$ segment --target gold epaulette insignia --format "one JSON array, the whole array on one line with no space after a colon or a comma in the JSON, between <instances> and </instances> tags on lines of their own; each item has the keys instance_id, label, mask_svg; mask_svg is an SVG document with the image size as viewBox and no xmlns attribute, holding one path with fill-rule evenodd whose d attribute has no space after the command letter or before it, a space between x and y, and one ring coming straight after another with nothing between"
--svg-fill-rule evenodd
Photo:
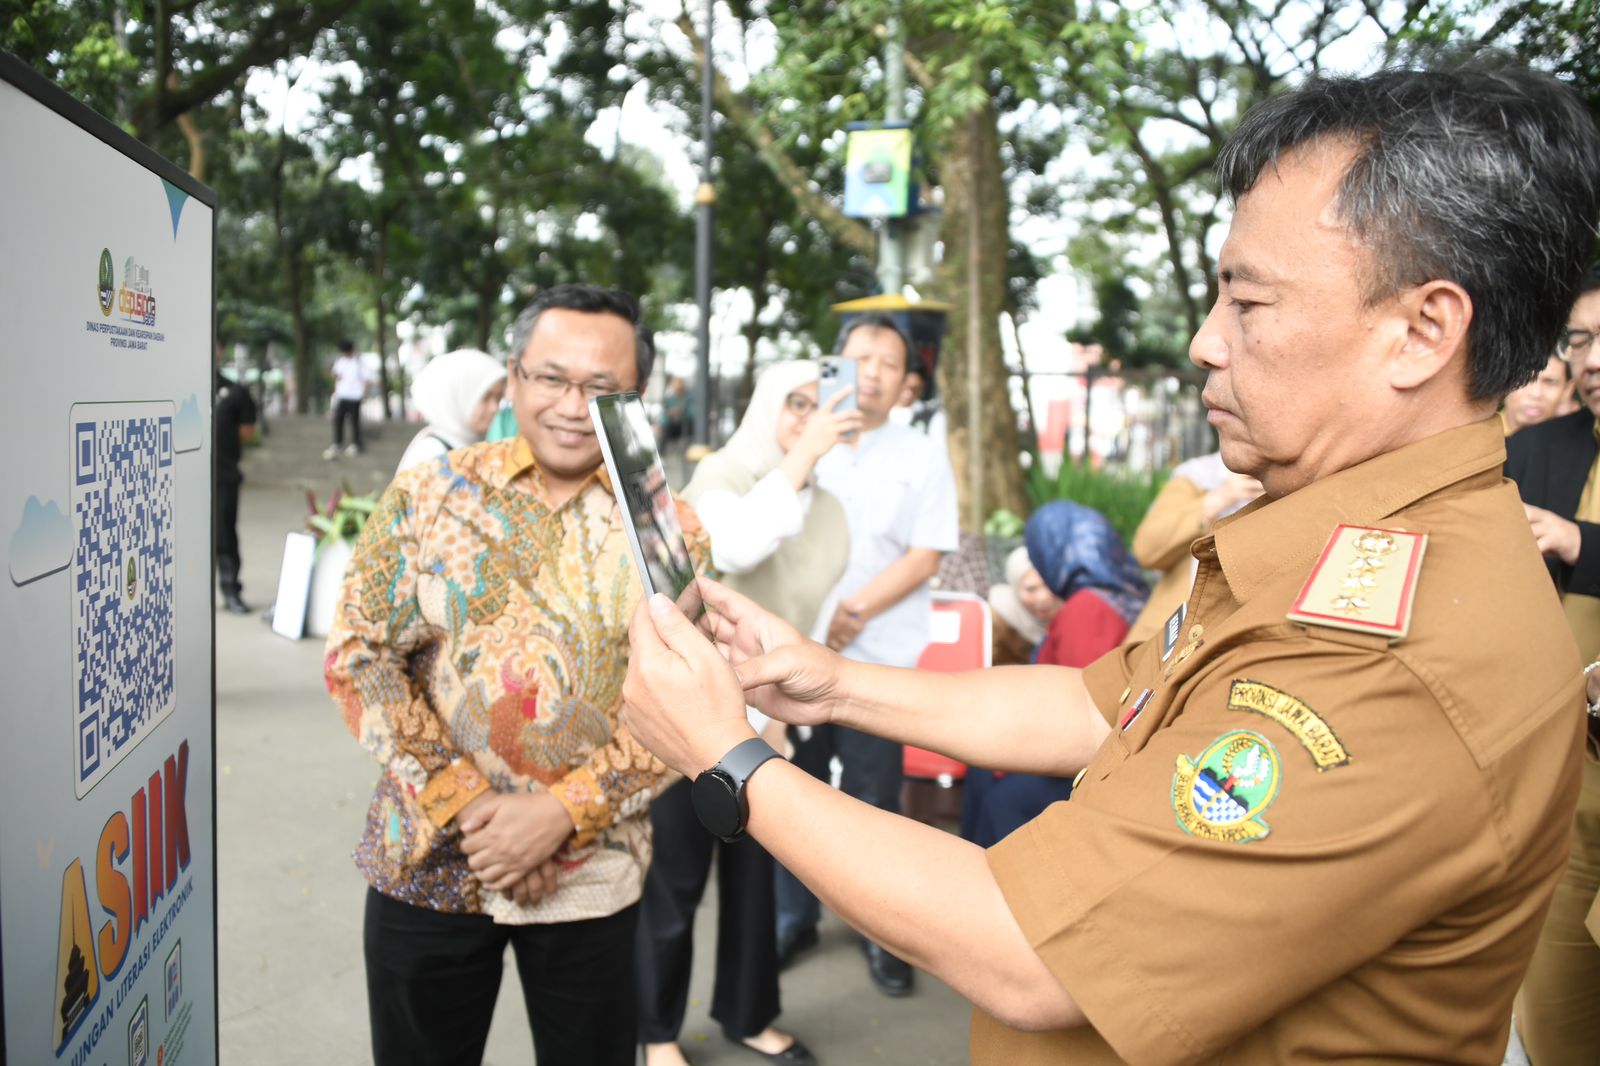
<instances>
[{"instance_id":1,"label":"gold epaulette insignia","mask_svg":"<svg viewBox=\"0 0 1600 1066\"><path fill-rule=\"evenodd\" d=\"M1418 578L1427 540L1427 534L1343 525L1337 526L1287 615L1290 621L1383 636L1393 642L1404 638L1408 631Z\"/></svg>"}]
</instances>

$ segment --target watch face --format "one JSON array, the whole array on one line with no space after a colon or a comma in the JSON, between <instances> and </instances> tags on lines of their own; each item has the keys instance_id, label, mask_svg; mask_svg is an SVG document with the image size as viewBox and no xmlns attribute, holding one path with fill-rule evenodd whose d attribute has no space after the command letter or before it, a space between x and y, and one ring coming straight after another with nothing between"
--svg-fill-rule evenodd
<instances>
[{"instance_id":1,"label":"watch face","mask_svg":"<svg viewBox=\"0 0 1600 1066\"><path fill-rule=\"evenodd\" d=\"M706 830L721 838L733 837L742 830L738 800L731 781L719 771L709 770L697 776L691 788L691 802L697 816Z\"/></svg>"}]
</instances>

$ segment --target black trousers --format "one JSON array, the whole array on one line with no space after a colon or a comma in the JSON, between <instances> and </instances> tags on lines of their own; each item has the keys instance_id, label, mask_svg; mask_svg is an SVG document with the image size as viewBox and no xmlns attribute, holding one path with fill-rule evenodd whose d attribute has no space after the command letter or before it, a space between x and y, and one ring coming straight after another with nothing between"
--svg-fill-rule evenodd
<instances>
[{"instance_id":1,"label":"black trousers","mask_svg":"<svg viewBox=\"0 0 1600 1066\"><path fill-rule=\"evenodd\" d=\"M344 445L344 424L347 419L351 429L351 440L358 449L363 447L360 413L361 400L336 400L333 415L333 440L335 445Z\"/></svg>"},{"instance_id":2,"label":"black trousers","mask_svg":"<svg viewBox=\"0 0 1600 1066\"><path fill-rule=\"evenodd\" d=\"M241 591L239 575L241 565L237 532L237 521L240 481L232 479L220 479L215 486L214 503L216 514L216 561L219 586L224 595L239 595Z\"/></svg>"},{"instance_id":3,"label":"black trousers","mask_svg":"<svg viewBox=\"0 0 1600 1066\"><path fill-rule=\"evenodd\" d=\"M677 1040L684 1020L692 967L694 914L704 894L714 855L718 872L718 939L711 1016L734 1041L758 1034L772 1024L780 1010L776 949L772 931L774 920L773 859L755 842L747 838L731 845L721 842L702 827L692 810L687 780L670 787L651 807L655 851L641 902L636 965L641 1043L665 1043Z\"/></svg>"},{"instance_id":4,"label":"black trousers","mask_svg":"<svg viewBox=\"0 0 1600 1066\"><path fill-rule=\"evenodd\" d=\"M487 916L440 913L406 904L369 889L365 909L364 941L374 1066L477 1066L482 1060L503 970L505 948L509 942L515 955L539 1066L634 1066L637 1037L633 960L638 908L635 904L607 918L532 926L497 925Z\"/></svg>"}]
</instances>

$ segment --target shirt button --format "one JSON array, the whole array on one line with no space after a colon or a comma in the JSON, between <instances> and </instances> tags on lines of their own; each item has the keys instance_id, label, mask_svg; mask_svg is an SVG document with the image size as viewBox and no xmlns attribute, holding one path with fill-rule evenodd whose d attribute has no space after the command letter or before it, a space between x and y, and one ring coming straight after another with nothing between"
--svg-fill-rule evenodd
<instances>
[{"instance_id":1,"label":"shirt button","mask_svg":"<svg viewBox=\"0 0 1600 1066\"><path fill-rule=\"evenodd\" d=\"M1131 692L1131 686L1125 687L1118 699L1118 704L1126 702Z\"/></svg>"},{"instance_id":2,"label":"shirt button","mask_svg":"<svg viewBox=\"0 0 1600 1066\"><path fill-rule=\"evenodd\" d=\"M1200 640L1204 633L1203 625L1199 624L1195 624L1189 632L1188 636L1189 642L1196 642Z\"/></svg>"}]
</instances>

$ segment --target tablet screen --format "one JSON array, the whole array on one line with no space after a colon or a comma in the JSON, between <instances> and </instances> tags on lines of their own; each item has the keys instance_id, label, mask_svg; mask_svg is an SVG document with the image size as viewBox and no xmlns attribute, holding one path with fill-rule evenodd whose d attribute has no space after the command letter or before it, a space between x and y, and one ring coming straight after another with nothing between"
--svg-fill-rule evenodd
<instances>
[{"instance_id":1,"label":"tablet screen","mask_svg":"<svg viewBox=\"0 0 1600 1066\"><path fill-rule=\"evenodd\" d=\"M692 586L696 576L644 406L636 392L602 395L590 400L590 411L617 497L623 509L631 547L646 595L659 591L674 599L691 620L700 615L699 591Z\"/></svg>"}]
</instances>

